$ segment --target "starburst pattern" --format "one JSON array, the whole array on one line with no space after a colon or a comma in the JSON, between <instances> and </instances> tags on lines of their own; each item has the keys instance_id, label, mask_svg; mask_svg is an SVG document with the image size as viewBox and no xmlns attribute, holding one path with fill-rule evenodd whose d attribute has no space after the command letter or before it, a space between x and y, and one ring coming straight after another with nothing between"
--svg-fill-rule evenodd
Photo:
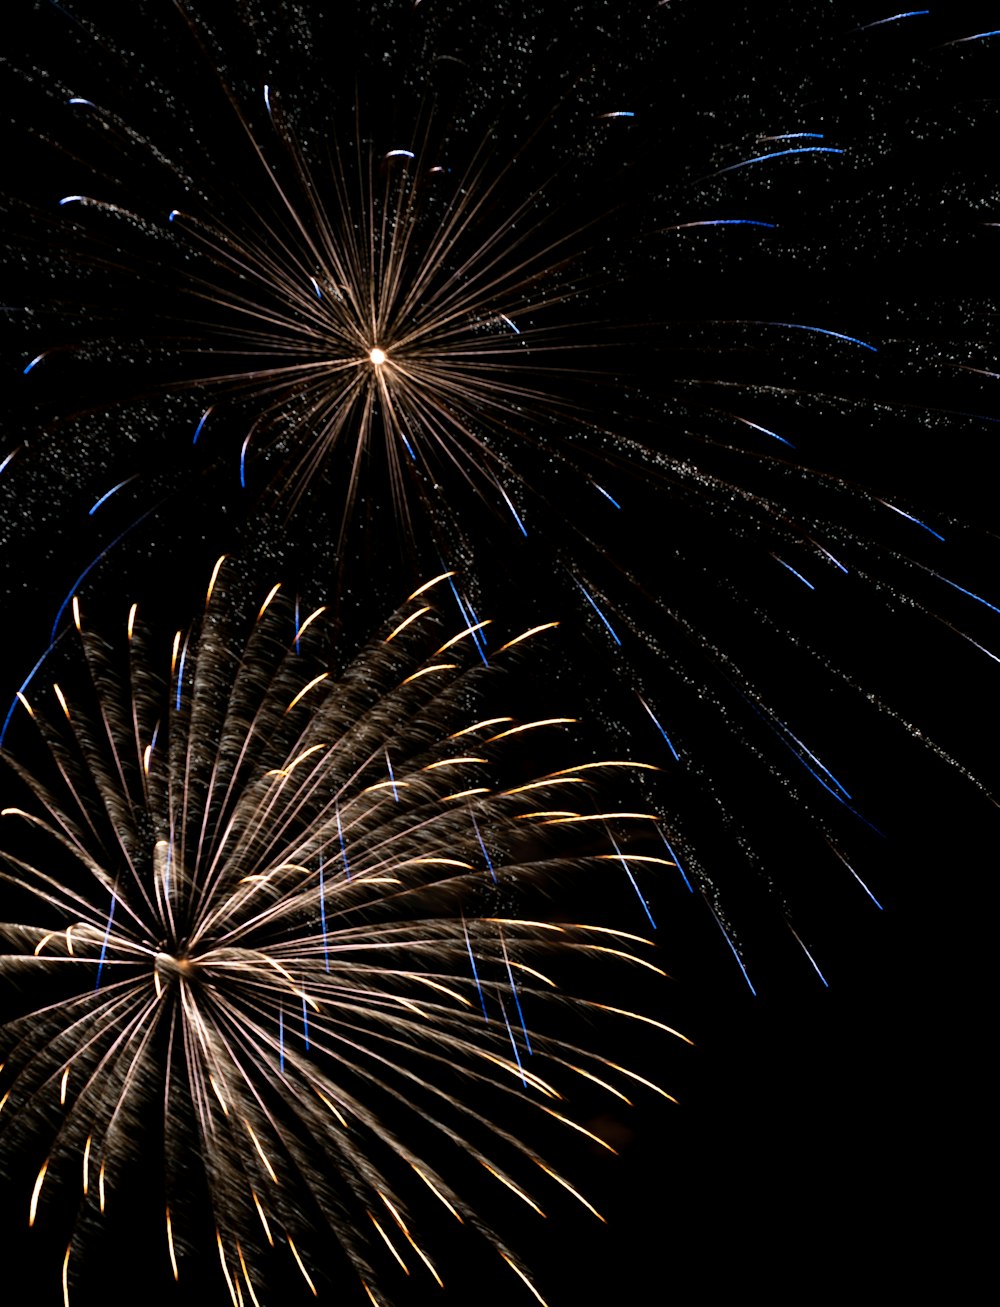
<instances>
[{"instance_id":1,"label":"starburst pattern","mask_svg":"<svg viewBox=\"0 0 1000 1307\"><path fill-rule=\"evenodd\" d=\"M323 609L296 623L274 587L243 642L235 639L232 602L212 592L201 627L174 639L169 682L161 685L133 608L125 664L84 628L79 641L90 684L51 683L54 721L37 693L23 703L45 746L37 768L7 759L31 795L25 806L4 809L5 824L27 821L38 851L7 855L4 877L36 900L36 916L3 927L2 974L22 977L43 1000L5 1027L1 1126L24 1143L58 1102L61 1117L30 1195L29 1223L42 1219L47 1189L61 1181L81 1184L84 1214L127 1196L130 1153L160 1114L166 1179L165 1256L176 1278L182 1268L192 1181L181 1160L191 1147L201 1159L221 1265L234 1305L262 1290L265 1245L283 1245L313 1292L324 1269L322 1231L332 1230L373 1302L384 1301L379 1261L388 1257L441 1283L437 1260L417 1238L428 1201L475 1229L535 1294L527 1269L456 1188L445 1159L458 1151L536 1211L539 1186L591 1203L536 1150L530 1131L572 1130L610 1148L570 1114L573 1082L615 1095L652 1084L567 1037L573 1004L597 1015L613 1006L562 998L545 957L580 955L657 970L631 932L546 920L537 889L575 866L633 878L657 856L629 852L623 830L644 822L642 813L602 813L594 807L593 783L601 772L645 763L588 763L503 787L496 782L503 752L567 718L517 722L507 715L476 716L480 627L442 639L430 587L412 599L380 638L337 675L328 669ZM598 853L587 833L596 825L621 832Z\"/></svg>"}]
</instances>

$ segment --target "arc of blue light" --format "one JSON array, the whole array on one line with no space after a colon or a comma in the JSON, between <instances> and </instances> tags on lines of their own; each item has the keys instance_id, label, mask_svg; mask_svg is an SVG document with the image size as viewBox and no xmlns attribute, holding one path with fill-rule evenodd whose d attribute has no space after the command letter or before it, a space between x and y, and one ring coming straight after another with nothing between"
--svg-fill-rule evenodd
<instances>
[{"instance_id":1,"label":"arc of blue light","mask_svg":"<svg viewBox=\"0 0 1000 1307\"><path fill-rule=\"evenodd\" d=\"M814 969L817 975L825 987L829 989L829 985L826 979L813 956L789 921L788 927Z\"/></svg>"},{"instance_id":2,"label":"arc of blue light","mask_svg":"<svg viewBox=\"0 0 1000 1307\"><path fill-rule=\"evenodd\" d=\"M952 588L969 597L996 613L1000 613L1000 608L986 600L979 595L951 580L945 576L936 572L931 572L934 576Z\"/></svg>"},{"instance_id":3,"label":"arc of blue light","mask_svg":"<svg viewBox=\"0 0 1000 1307\"><path fill-rule=\"evenodd\" d=\"M310 1048L309 1027L307 1009L307 1001L305 995L302 996L302 1014L303 1022L304 1042L305 1050L308 1052Z\"/></svg>"},{"instance_id":4,"label":"arc of blue light","mask_svg":"<svg viewBox=\"0 0 1000 1307\"><path fill-rule=\"evenodd\" d=\"M298 595L296 595L295 602L294 616L295 624L295 639L294 641L296 654L300 654L300 640L299 636L300 624L300 600Z\"/></svg>"},{"instance_id":5,"label":"arc of blue light","mask_svg":"<svg viewBox=\"0 0 1000 1307\"><path fill-rule=\"evenodd\" d=\"M107 924L103 939L95 985L95 991L99 988L106 957L108 944L113 921L116 898L114 891L112 891L111 902Z\"/></svg>"},{"instance_id":6,"label":"arc of blue light","mask_svg":"<svg viewBox=\"0 0 1000 1307\"><path fill-rule=\"evenodd\" d=\"M476 837L495 885L497 883L497 879L492 861L483 840L474 814L470 810L470 814Z\"/></svg>"},{"instance_id":7,"label":"arc of blue light","mask_svg":"<svg viewBox=\"0 0 1000 1307\"><path fill-rule=\"evenodd\" d=\"M497 995L511 1045L519 1072L521 1076L523 1086L527 1089L527 1081L524 1072L519 1053L506 1011L502 996L498 990Z\"/></svg>"},{"instance_id":8,"label":"arc of blue light","mask_svg":"<svg viewBox=\"0 0 1000 1307\"><path fill-rule=\"evenodd\" d=\"M621 510L621 505L614 499L612 495L599 484L595 482L593 482L596 489L617 509Z\"/></svg>"},{"instance_id":9,"label":"arc of blue light","mask_svg":"<svg viewBox=\"0 0 1000 1307\"><path fill-rule=\"evenodd\" d=\"M472 627L476 624L460 595L452 576L448 578L450 587L463 619L467 626ZM483 663L488 666L488 662L485 651L485 643L480 641L481 632L473 631L473 638Z\"/></svg>"},{"instance_id":10,"label":"arc of blue light","mask_svg":"<svg viewBox=\"0 0 1000 1307\"><path fill-rule=\"evenodd\" d=\"M775 229L777 224L760 220L731 218L729 219L697 220L680 224L672 230L721 225L753 225L770 229Z\"/></svg>"},{"instance_id":11,"label":"arc of blue light","mask_svg":"<svg viewBox=\"0 0 1000 1307\"><path fill-rule=\"evenodd\" d=\"M659 731L676 761L680 762L680 756L662 725L642 696L637 694L639 701Z\"/></svg>"},{"instance_id":12,"label":"arc of blue light","mask_svg":"<svg viewBox=\"0 0 1000 1307\"><path fill-rule=\"evenodd\" d=\"M856 31L862 31L916 16L924 16L929 14L931 10L908 11L900 13L862 25L854 29Z\"/></svg>"},{"instance_id":13,"label":"arc of blue light","mask_svg":"<svg viewBox=\"0 0 1000 1307\"><path fill-rule=\"evenodd\" d=\"M185 640L181 653L178 668L175 707L176 711L180 711L184 668L185 664L187 648L187 640Z\"/></svg>"},{"instance_id":14,"label":"arc of blue light","mask_svg":"<svg viewBox=\"0 0 1000 1307\"><path fill-rule=\"evenodd\" d=\"M214 409L214 405L210 405L203 413L196 427L193 438L192 444L196 445L207 420Z\"/></svg>"},{"instance_id":15,"label":"arc of blue light","mask_svg":"<svg viewBox=\"0 0 1000 1307\"><path fill-rule=\"evenodd\" d=\"M329 974L330 970L329 952L325 904L324 865L322 852L319 856L319 890L321 925L325 965L325 969Z\"/></svg>"},{"instance_id":16,"label":"arc of blue light","mask_svg":"<svg viewBox=\"0 0 1000 1307\"><path fill-rule=\"evenodd\" d=\"M526 528L521 518L517 512L511 500L502 486L497 483L499 490L524 537L527 537L528 533Z\"/></svg>"},{"instance_id":17,"label":"arc of blue light","mask_svg":"<svg viewBox=\"0 0 1000 1307\"><path fill-rule=\"evenodd\" d=\"M945 538L921 520L890 503L883 500L878 500L884 506L926 531L940 541L944 542Z\"/></svg>"},{"instance_id":18,"label":"arc of blue light","mask_svg":"<svg viewBox=\"0 0 1000 1307\"><path fill-rule=\"evenodd\" d=\"M279 1069L283 1073L285 1068L284 1020L283 1013L283 1005L279 1003Z\"/></svg>"},{"instance_id":19,"label":"arc of blue light","mask_svg":"<svg viewBox=\"0 0 1000 1307\"><path fill-rule=\"evenodd\" d=\"M833 848L834 853L855 879L874 904L878 910L883 911L883 906L850 863L839 852L836 848Z\"/></svg>"},{"instance_id":20,"label":"arc of blue light","mask_svg":"<svg viewBox=\"0 0 1000 1307\"><path fill-rule=\"evenodd\" d=\"M463 916L462 921L465 940L473 974L478 993L485 1022L488 1024L489 1022L484 996L477 969L466 924Z\"/></svg>"},{"instance_id":21,"label":"arc of blue light","mask_svg":"<svg viewBox=\"0 0 1000 1307\"><path fill-rule=\"evenodd\" d=\"M394 773L388 751L386 748L385 753L386 762L395 802L398 803L399 801L398 789L396 783Z\"/></svg>"},{"instance_id":22,"label":"arc of blue light","mask_svg":"<svg viewBox=\"0 0 1000 1307\"><path fill-rule=\"evenodd\" d=\"M608 619L583 585L574 577L578 586L585 597L613 638L618 646L621 646L622 642L615 631Z\"/></svg>"},{"instance_id":23,"label":"arc of blue light","mask_svg":"<svg viewBox=\"0 0 1000 1307\"><path fill-rule=\"evenodd\" d=\"M533 1055L530 1039L526 1026L516 984L513 976L505 942L501 933L501 942L512 994L514 998L520 1024L525 1041L527 1051L529 1055Z\"/></svg>"},{"instance_id":24,"label":"arc of blue light","mask_svg":"<svg viewBox=\"0 0 1000 1307\"><path fill-rule=\"evenodd\" d=\"M103 494L94 504L88 512L88 516L92 516L112 495L135 479L138 474L135 474L123 480ZM1 472L3 467L0 467Z\"/></svg>"},{"instance_id":25,"label":"arc of blue light","mask_svg":"<svg viewBox=\"0 0 1000 1307\"><path fill-rule=\"evenodd\" d=\"M954 40L948 44L960 44L989 38L995 36L1000 35L1000 29L994 29L992 30L983 32Z\"/></svg>"},{"instance_id":26,"label":"arc of blue light","mask_svg":"<svg viewBox=\"0 0 1000 1307\"><path fill-rule=\"evenodd\" d=\"M609 831L609 837L616 854L622 865L639 901L640 902L653 930L657 928L648 905L640 890L626 859L616 841Z\"/></svg>"},{"instance_id":27,"label":"arc of blue light","mask_svg":"<svg viewBox=\"0 0 1000 1307\"><path fill-rule=\"evenodd\" d=\"M0 475L5 470L20 450L21 446L18 446L0 462Z\"/></svg>"},{"instance_id":28,"label":"arc of blue light","mask_svg":"<svg viewBox=\"0 0 1000 1307\"><path fill-rule=\"evenodd\" d=\"M846 799L851 799L852 795L839 781L834 775L822 762L787 726L779 722L781 728L795 743L825 774Z\"/></svg>"},{"instance_id":29,"label":"arc of blue light","mask_svg":"<svg viewBox=\"0 0 1000 1307\"><path fill-rule=\"evenodd\" d=\"M656 827L668 852L683 880L689 892L693 892L693 888L676 853L661 828Z\"/></svg>"},{"instance_id":30,"label":"arc of blue light","mask_svg":"<svg viewBox=\"0 0 1000 1307\"><path fill-rule=\"evenodd\" d=\"M775 141L779 140L808 138L815 139L823 139L826 133L810 132L803 131L778 134L764 138L763 139Z\"/></svg>"},{"instance_id":31,"label":"arc of blue light","mask_svg":"<svg viewBox=\"0 0 1000 1307\"><path fill-rule=\"evenodd\" d=\"M800 573L788 563L776 555L772 555L779 563L811 590L817 589L814 584L810 582Z\"/></svg>"},{"instance_id":32,"label":"arc of blue light","mask_svg":"<svg viewBox=\"0 0 1000 1307\"><path fill-rule=\"evenodd\" d=\"M756 991L736 948L725 929L720 918L706 898L707 905L733 955L736 960L745 981L752 995L756 997Z\"/></svg>"},{"instance_id":33,"label":"arc of blue light","mask_svg":"<svg viewBox=\"0 0 1000 1307\"><path fill-rule=\"evenodd\" d=\"M748 419L740 417L739 420L751 428L777 440L783 444L790 448L795 448L794 444L774 431L764 427Z\"/></svg>"},{"instance_id":34,"label":"arc of blue light","mask_svg":"<svg viewBox=\"0 0 1000 1307\"><path fill-rule=\"evenodd\" d=\"M786 156L807 153L826 153L842 155L846 152L842 149L822 146L807 146L790 148L747 159L720 169L714 174L716 176L754 164Z\"/></svg>"},{"instance_id":35,"label":"arc of blue light","mask_svg":"<svg viewBox=\"0 0 1000 1307\"><path fill-rule=\"evenodd\" d=\"M828 329L813 325L787 322L762 321L752 325L764 325L811 332L821 334L855 344L872 352L878 352L877 347L858 338Z\"/></svg>"},{"instance_id":36,"label":"arc of blue light","mask_svg":"<svg viewBox=\"0 0 1000 1307\"><path fill-rule=\"evenodd\" d=\"M339 805L335 808L338 833L344 869L347 881L351 880L348 858L341 822Z\"/></svg>"}]
</instances>

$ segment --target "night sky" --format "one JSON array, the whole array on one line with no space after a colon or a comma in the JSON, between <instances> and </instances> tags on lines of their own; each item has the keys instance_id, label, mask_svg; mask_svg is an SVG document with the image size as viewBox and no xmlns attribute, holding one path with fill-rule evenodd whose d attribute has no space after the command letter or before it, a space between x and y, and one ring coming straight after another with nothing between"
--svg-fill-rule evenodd
<instances>
[{"instance_id":1,"label":"night sky","mask_svg":"<svg viewBox=\"0 0 1000 1307\"><path fill-rule=\"evenodd\" d=\"M996 621L994 246L1000 235L995 154L996 19L966 6L893 16L891 7L843 2L701 6L682 0L327 3L232 0L212 6L16 1L1 81L5 130L3 340L5 426L0 477L3 716L40 658L39 685L61 664L69 595L79 593L89 627L116 633L136 600L163 644L196 613L218 554L239 555L252 594L280 580L303 605L330 604L339 658L347 658L422 579L455 567L463 603L513 630L557 618L562 627L508 678L524 710L581 717L573 744L589 756L639 756L662 767L632 798L657 812L688 875L663 867L641 880L669 983L632 987L628 1001L695 1040L682 1051L641 1035L621 1052L680 1099L587 1118L620 1149L612 1161L581 1141L573 1171L609 1223L557 1202L544 1223L491 1205L548 1302L719 1301L733 1293L792 1304L837 1290L866 1298L916 1289L938 1265L956 1210L954 1160L976 1144L970 1090L982 1074L986 872L994 853ZM265 170L271 168L309 229L311 204L330 213L336 240L361 239L401 182L415 199L410 278L458 196L475 207L434 273L444 281L496 267L459 321L471 375L496 384L498 410L448 399L458 459L410 411L407 448L377 402L351 494L357 420L315 459L315 386L272 382L276 366L316 363L308 308L211 251L213 232L260 253L300 239ZM228 1302L211 1239L175 1291L162 1245L159 1164L138 1149L127 1207L75 1268L71 1302ZM42 1122L33 1152L0 1153L3 1271L39 1304L59 1303L64 1229L26 1229L28 1194L45 1146ZM459 1240L437 1248L446 1294L385 1274L382 1291L400 1303L534 1301L490 1254ZM550 910L640 932L649 924L627 884L577 902L562 882ZM293 1272L262 1302L312 1301ZM255 312L280 325L263 340ZM348 1274L344 1300L365 1301Z\"/></svg>"}]
</instances>

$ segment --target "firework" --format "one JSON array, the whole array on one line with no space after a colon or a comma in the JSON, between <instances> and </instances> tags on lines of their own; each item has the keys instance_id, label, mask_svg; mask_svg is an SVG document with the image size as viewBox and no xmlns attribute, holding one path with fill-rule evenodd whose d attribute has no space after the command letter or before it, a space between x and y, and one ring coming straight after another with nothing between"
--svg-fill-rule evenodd
<instances>
[{"instance_id":1,"label":"firework","mask_svg":"<svg viewBox=\"0 0 1000 1307\"><path fill-rule=\"evenodd\" d=\"M557 987L561 956L591 957L659 973L635 932L551 920L540 891L584 869L633 885L665 858L637 850L644 813L600 811L593 786L602 772L649 769L643 762L593 761L504 785L497 778L524 770L526 740L570 725L566 716L524 721L484 710L483 622L452 634L436 620L435 596L450 577L421 588L371 645L339 672L331 671L327 612L299 616L274 586L240 638L237 610L216 570L202 623L177 635L162 662L131 609L124 657L88 631L74 602L80 664L22 701L40 744L32 765L4 756L29 796L3 812L5 828L27 824L27 846L6 853L4 879L33 900L21 924L4 923L0 972L25 984L26 1014L3 1027L2 1127L6 1143L37 1147L43 1124L59 1113L24 1209L27 1224L44 1223L50 1193L75 1188L81 1205L62 1269L67 1301L87 1221L128 1198L136 1153L144 1175L164 1173L162 1275L182 1276L186 1249L206 1234L191 1215L191 1193L206 1190L220 1267L234 1303L256 1301L281 1256L315 1294L331 1269L324 1248L331 1232L362 1283L359 1301L387 1302L393 1282L385 1263L441 1284L443 1235L427 1207L474 1230L512 1276L540 1297L519 1257L463 1196L457 1178L472 1168L531 1209L567 1192L595 1216L593 1204L528 1141L560 1130L611 1147L572 1116L573 1083L620 1099L655 1086L571 1039L574 1010L675 1031L608 1003L565 999ZM511 638L490 659L503 664L536 631Z\"/></svg>"},{"instance_id":2,"label":"firework","mask_svg":"<svg viewBox=\"0 0 1000 1307\"><path fill-rule=\"evenodd\" d=\"M306 6L254 5L213 18L198 5L136 7L136 20L96 21L66 5L36 30L46 68L25 61L24 118L57 149L39 152L25 253L32 315L19 348L32 434L43 419L54 438L11 463L11 496L24 520L49 514L54 461L71 458L68 484L86 483L92 559L104 559L158 503L225 503L248 545L336 575L364 551L378 577L466 562L482 590L525 606L530 589L585 630L587 687L618 733L646 742L671 778L658 798L680 886L699 888L739 959L747 953L732 924L776 903L786 941L809 970L834 878L866 910L881 898L878 774L918 750L935 777L949 769L981 789L988 764L911 667L914 643L981 684L995 644L993 596L979 581L990 544L965 531L938 475L939 429L979 432L980 386L993 367L968 344L964 310L935 317L935 341L920 340L894 286L925 274L912 213L938 199L931 179L914 204L892 198L916 184L885 144L909 143L910 83L927 84L926 53L956 100L983 41L947 45L965 32L922 34L922 10L843 27L823 17L805 89L790 75L777 34L797 7L741 16L729 38L746 77L677 112L698 89L677 55L725 38L672 5L624 5L619 35L607 33L597 7L568 32L563 5L514 6L461 23L449 6L384 4L367 17L326 19ZM949 250L948 286L966 270L958 202L939 168L952 222L932 239ZM872 119L845 110L846 66L859 79ZM480 599L474 589L458 595L471 623ZM46 549L63 549L76 530L64 525ZM825 872L806 878L788 848ZM928 468L910 467L915 447L930 448ZM929 369L957 379L927 388ZM57 377L57 401L34 398ZM167 532L186 514L155 517ZM45 261L56 280L44 304Z\"/></svg>"}]
</instances>

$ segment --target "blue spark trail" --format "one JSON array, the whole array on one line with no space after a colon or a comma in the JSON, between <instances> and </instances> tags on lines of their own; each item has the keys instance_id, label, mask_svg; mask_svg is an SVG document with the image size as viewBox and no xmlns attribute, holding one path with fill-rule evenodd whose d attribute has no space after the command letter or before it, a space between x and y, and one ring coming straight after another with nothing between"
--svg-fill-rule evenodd
<instances>
[{"instance_id":1,"label":"blue spark trail","mask_svg":"<svg viewBox=\"0 0 1000 1307\"><path fill-rule=\"evenodd\" d=\"M794 937L802 949L825 988L829 988L828 982L819 967L815 959L798 934L790 923L786 923Z\"/></svg>"},{"instance_id":2,"label":"blue spark trail","mask_svg":"<svg viewBox=\"0 0 1000 1307\"><path fill-rule=\"evenodd\" d=\"M790 738L825 774L844 798L849 800L853 797L848 791L813 752L783 723L778 720L777 724L780 730ZM803 762L807 769L815 775L812 768ZM816 777L822 782L822 778Z\"/></svg>"},{"instance_id":3,"label":"blue spark trail","mask_svg":"<svg viewBox=\"0 0 1000 1307\"><path fill-rule=\"evenodd\" d=\"M657 827L658 832L668 852L683 880L689 892L693 892L693 888L676 853L661 828Z\"/></svg>"},{"instance_id":4,"label":"blue spark trail","mask_svg":"<svg viewBox=\"0 0 1000 1307\"><path fill-rule=\"evenodd\" d=\"M576 578L573 578L586 599L607 629L618 646L621 646L622 642L607 618L586 589Z\"/></svg>"},{"instance_id":5,"label":"blue spark trail","mask_svg":"<svg viewBox=\"0 0 1000 1307\"><path fill-rule=\"evenodd\" d=\"M807 146L786 149L747 159L718 170L714 175L716 176L757 163L785 156L809 153L825 153L842 155L846 152L839 148L820 146Z\"/></svg>"},{"instance_id":6,"label":"blue spark trail","mask_svg":"<svg viewBox=\"0 0 1000 1307\"><path fill-rule=\"evenodd\" d=\"M679 754L668 735L648 704L641 695L636 694L639 701L659 731L671 752L675 760L679 762L680 758Z\"/></svg>"},{"instance_id":7,"label":"blue spark trail","mask_svg":"<svg viewBox=\"0 0 1000 1307\"><path fill-rule=\"evenodd\" d=\"M521 518L517 512L511 500L504 489L497 483L498 488L523 535L527 538L528 532Z\"/></svg>"},{"instance_id":8,"label":"blue spark trail","mask_svg":"<svg viewBox=\"0 0 1000 1307\"><path fill-rule=\"evenodd\" d=\"M470 810L470 815L475 833L480 847L494 883L497 883L497 879L492 861L483 840L474 814Z\"/></svg>"},{"instance_id":9,"label":"blue spark trail","mask_svg":"<svg viewBox=\"0 0 1000 1307\"><path fill-rule=\"evenodd\" d=\"M123 480L103 494L94 504L88 512L88 516L92 516L109 498L119 490L137 478L138 474L135 474ZM1 472L3 467L0 467Z\"/></svg>"},{"instance_id":10,"label":"blue spark trail","mask_svg":"<svg viewBox=\"0 0 1000 1307\"><path fill-rule=\"evenodd\" d=\"M502 996L498 990L497 995L513 1052L522 1081L523 1086L527 1089L527 1082L516 1043L506 1011Z\"/></svg>"},{"instance_id":11,"label":"blue spark trail","mask_svg":"<svg viewBox=\"0 0 1000 1307\"><path fill-rule=\"evenodd\" d=\"M514 999L528 1054L533 1055L531 1044L512 971L504 938L501 929L501 943L512 994Z\"/></svg>"},{"instance_id":12,"label":"blue spark trail","mask_svg":"<svg viewBox=\"0 0 1000 1307\"><path fill-rule=\"evenodd\" d=\"M992 30L983 32L954 40L948 43L952 45L960 44L979 40L983 40L995 36L1000 35L1000 29L994 29Z\"/></svg>"},{"instance_id":13,"label":"blue spark trail","mask_svg":"<svg viewBox=\"0 0 1000 1307\"><path fill-rule=\"evenodd\" d=\"M840 852L838 849L831 844L830 846L835 855L847 869L875 905L880 911L884 910L883 906L875 896L853 867Z\"/></svg>"},{"instance_id":14,"label":"blue spark trail","mask_svg":"<svg viewBox=\"0 0 1000 1307\"><path fill-rule=\"evenodd\" d=\"M815 590L815 585L809 581L800 573L788 563L776 555L771 556L811 590Z\"/></svg>"},{"instance_id":15,"label":"blue spark trail","mask_svg":"<svg viewBox=\"0 0 1000 1307\"><path fill-rule=\"evenodd\" d=\"M912 515L885 500L876 500L884 506L923 529L940 541L944 542L945 538L926 524Z\"/></svg>"},{"instance_id":16,"label":"blue spark trail","mask_svg":"<svg viewBox=\"0 0 1000 1307\"><path fill-rule=\"evenodd\" d=\"M329 948L328 941L325 902L324 869L323 855L319 854L319 897L325 968L328 974L330 971ZM345 854L345 870L346 868L346 852ZM339 815L338 817L338 830L339 828Z\"/></svg>"},{"instance_id":17,"label":"blue spark trail","mask_svg":"<svg viewBox=\"0 0 1000 1307\"><path fill-rule=\"evenodd\" d=\"M399 801L399 796L394 773L387 748L385 751L385 757L390 780L395 801L397 804Z\"/></svg>"},{"instance_id":18,"label":"blue spark trail","mask_svg":"<svg viewBox=\"0 0 1000 1307\"><path fill-rule=\"evenodd\" d=\"M613 497L610 493L597 483L592 483L599 492L617 509L621 510L621 505Z\"/></svg>"},{"instance_id":19,"label":"blue spark trail","mask_svg":"<svg viewBox=\"0 0 1000 1307\"><path fill-rule=\"evenodd\" d=\"M777 327L818 333L858 345L872 352L879 352L876 346L857 338L828 329L812 325L788 322L759 321L751 324Z\"/></svg>"},{"instance_id":20,"label":"blue spark trail","mask_svg":"<svg viewBox=\"0 0 1000 1307\"><path fill-rule=\"evenodd\" d=\"M465 940L474 978L479 995L482 1010L485 1022L488 1024L488 1016L483 993L479 978L477 969L465 920L463 915L462 921Z\"/></svg>"},{"instance_id":21,"label":"blue spark trail","mask_svg":"<svg viewBox=\"0 0 1000 1307\"><path fill-rule=\"evenodd\" d=\"M449 575L448 582L466 626L472 627L477 624L464 603L456 586L453 577ZM485 651L485 641L480 638L482 633L474 630L472 634L477 649L484 664L489 666Z\"/></svg>"},{"instance_id":22,"label":"blue spark trail","mask_svg":"<svg viewBox=\"0 0 1000 1307\"><path fill-rule=\"evenodd\" d=\"M214 409L214 405L210 405L203 413L196 427L193 438L192 444L197 444L199 438L206 422Z\"/></svg>"},{"instance_id":23,"label":"blue spark trail","mask_svg":"<svg viewBox=\"0 0 1000 1307\"><path fill-rule=\"evenodd\" d=\"M909 11L903 12L856 27L854 31L863 31L902 20L912 17L929 15L930 10L926 10Z\"/></svg>"},{"instance_id":24,"label":"blue spark trail","mask_svg":"<svg viewBox=\"0 0 1000 1307\"><path fill-rule=\"evenodd\" d=\"M721 920L706 897L705 901L722 934L734 956L738 964L745 981L753 996L756 997L756 991L752 983L736 948L725 929Z\"/></svg>"},{"instance_id":25,"label":"blue spark trail","mask_svg":"<svg viewBox=\"0 0 1000 1307\"><path fill-rule=\"evenodd\" d=\"M775 439L790 448L796 448L790 441L775 432L739 415L734 414L737 420L755 430Z\"/></svg>"},{"instance_id":26,"label":"blue spark trail","mask_svg":"<svg viewBox=\"0 0 1000 1307\"><path fill-rule=\"evenodd\" d=\"M284 1019L283 1010L283 1005L279 1003L279 1069L283 1073L285 1069Z\"/></svg>"},{"instance_id":27,"label":"blue spark trail","mask_svg":"<svg viewBox=\"0 0 1000 1307\"><path fill-rule=\"evenodd\" d=\"M344 869L347 881L351 881L351 875L349 867L348 858L341 822L339 806L335 809L336 813L337 827Z\"/></svg>"},{"instance_id":28,"label":"blue spark trail","mask_svg":"<svg viewBox=\"0 0 1000 1307\"><path fill-rule=\"evenodd\" d=\"M185 640L180 656L177 679L175 710L180 711L183 677L187 646L187 641Z\"/></svg>"},{"instance_id":29,"label":"blue spark trail","mask_svg":"<svg viewBox=\"0 0 1000 1307\"><path fill-rule=\"evenodd\" d=\"M107 951L108 944L113 921L116 899L114 891L112 891L110 910L102 944L97 975L95 985L95 991L99 988Z\"/></svg>"},{"instance_id":30,"label":"blue spark trail","mask_svg":"<svg viewBox=\"0 0 1000 1307\"><path fill-rule=\"evenodd\" d=\"M305 1050L308 1052L310 1048L309 1027L307 1009L307 1001L305 995L302 996L302 1012L303 1024L304 1042Z\"/></svg>"},{"instance_id":31,"label":"blue spark trail","mask_svg":"<svg viewBox=\"0 0 1000 1307\"><path fill-rule=\"evenodd\" d=\"M945 576L933 570L931 574L952 588L969 597L996 613L1000 613L1000 608L968 589L959 585Z\"/></svg>"},{"instance_id":32,"label":"blue spark trail","mask_svg":"<svg viewBox=\"0 0 1000 1307\"><path fill-rule=\"evenodd\" d=\"M641 892L627 861L620 848L609 830L608 835L612 845L640 902L653 930L657 928L648 905Z\"/></svg>"}]
</instances>

